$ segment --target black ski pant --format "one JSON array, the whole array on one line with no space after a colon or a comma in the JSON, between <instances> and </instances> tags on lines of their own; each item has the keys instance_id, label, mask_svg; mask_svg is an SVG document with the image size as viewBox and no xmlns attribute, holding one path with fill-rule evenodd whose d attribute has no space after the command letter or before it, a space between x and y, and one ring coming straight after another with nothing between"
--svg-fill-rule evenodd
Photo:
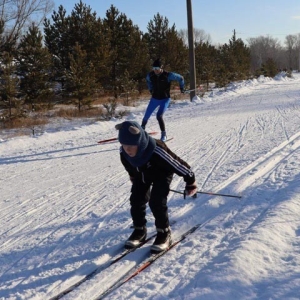
<instances>
[{"instance_id":1,"label":"black ski pant","mask_svg":"<svg viewBox=\"0 0 300 300\"><path fill-rule=\"evenodd\" d=\"M163 178L160 178L152 182L144 183L141 178L135 178L132 186L130 199L131 209L131 214L134 226L141 227L146 225L146 205L149 201L149 206L152 212L155 219L155 227L163 229L169 227L169 222L167 202L167 197L170 189L170 185L173 177L173 175L170 175Z\"/></svg>"}]
</instances>

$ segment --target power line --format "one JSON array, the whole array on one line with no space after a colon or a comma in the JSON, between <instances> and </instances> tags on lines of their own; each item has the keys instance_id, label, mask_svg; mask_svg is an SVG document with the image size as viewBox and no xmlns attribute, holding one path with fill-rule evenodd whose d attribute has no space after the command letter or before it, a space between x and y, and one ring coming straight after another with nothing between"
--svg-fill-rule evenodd
<instances>
[{"instance_id":1,"label":"power line","mask_svg":"<svg viewBox=\"0 0 300 300\"><path fill-rule=\"evenodd\" d=\"M293 33L252 33L240 32L236 32L236 34L247 35L286 35L284 36L291 35L296 35L300 34L300 32L292 34Z\"/></svg>"}]
</instances>

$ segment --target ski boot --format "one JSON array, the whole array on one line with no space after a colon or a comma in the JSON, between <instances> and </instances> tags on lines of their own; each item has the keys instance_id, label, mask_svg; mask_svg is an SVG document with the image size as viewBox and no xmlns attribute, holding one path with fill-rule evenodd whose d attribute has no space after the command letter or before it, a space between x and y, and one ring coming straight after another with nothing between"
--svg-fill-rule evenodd
<instances>
[{"instance_id":1,"label":"ski boot","mask_svg":"<svg viewBox=\"0 0 300 300\"><path fill-rule=\"evenodd\" d=\"M166 142L167 138L166 133L166 131L162 131L161 134L161 141Z\"/></svg>"},{"instance_id":2,"label":"ski boot","mask_svg":"<svg viewBox=\"0 0 300 300\"><path fill-rule=\"evenodd\" d=\"M170 246L172 242L171 235L171 231L170 227L163 229L157 228L157 235L155 240L152 246L151 247L151 253L158 253L165 250Z\"/></svg>"},{"instance_id":3,"label":"ski boot","mask_svg":"<svg viewBox=\"0 0 300 300\"><path fill-rule=\"evenodd\" d=\"M135 226L133 232L125 243L125 247L126 249L130 249L138 247L140 244L146 240L147 232L147 230L145 226L141 227L137 227Z\"/></svg>"}]
</instances>

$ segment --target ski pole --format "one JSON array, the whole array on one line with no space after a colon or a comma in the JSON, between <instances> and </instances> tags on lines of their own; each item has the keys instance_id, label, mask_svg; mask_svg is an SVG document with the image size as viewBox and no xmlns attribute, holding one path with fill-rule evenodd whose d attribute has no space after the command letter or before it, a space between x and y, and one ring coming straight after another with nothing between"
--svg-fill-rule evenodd
<instances>
[{"instance_id":1,"label":"ski pole","mask_svg":"<svg viewBox=\"0 0 300 300\"><path fill-rule=\"evenodd\" d=\"M235 195L225 194L217 193L207 192L197 191L196 195L197 194L205 194L217 196L231 197L234 198L242 198L242 196ZM175 190L170 189L170 191L184 195L184 199L186 195L186 194L187 193Z\"/></svg>"},{"instance_id":2,"label":"ski pole","mask_svg":"<svg viewBox=\"0 0 300 300\"><path fill-rule=\"evenodd\" d=\"M219 193L205 192L197 191L197 193L204 194L219 196L229 197L236 198L242 198L242 196L237 195L223 194Z\"/></svg>"},{"instance_id":3,"label":"ski pole","mask_svg":"<svg viewBox=\"0 0 300 300\"><path fill-rule=\"evenodd\" d=\"M194 89L185 90L184 93L189 93L193 91L196 91L197 89L198 88Z\"/></svg>"}]
</instances>

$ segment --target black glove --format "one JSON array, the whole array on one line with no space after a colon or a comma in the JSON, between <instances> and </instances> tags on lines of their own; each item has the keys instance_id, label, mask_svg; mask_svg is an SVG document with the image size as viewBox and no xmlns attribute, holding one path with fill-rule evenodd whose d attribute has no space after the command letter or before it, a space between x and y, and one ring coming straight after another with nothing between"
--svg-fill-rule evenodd
<instances>
[{"instance_id":1,"label":"black glove","mask_svg":"<svg viewBox=\"0 0 300 300\"><path fill-rule=\"evenodd\" d=\"M185 89L184 88L180 88L181 93L185 93Z\"/></svg>"}]
</instances>

